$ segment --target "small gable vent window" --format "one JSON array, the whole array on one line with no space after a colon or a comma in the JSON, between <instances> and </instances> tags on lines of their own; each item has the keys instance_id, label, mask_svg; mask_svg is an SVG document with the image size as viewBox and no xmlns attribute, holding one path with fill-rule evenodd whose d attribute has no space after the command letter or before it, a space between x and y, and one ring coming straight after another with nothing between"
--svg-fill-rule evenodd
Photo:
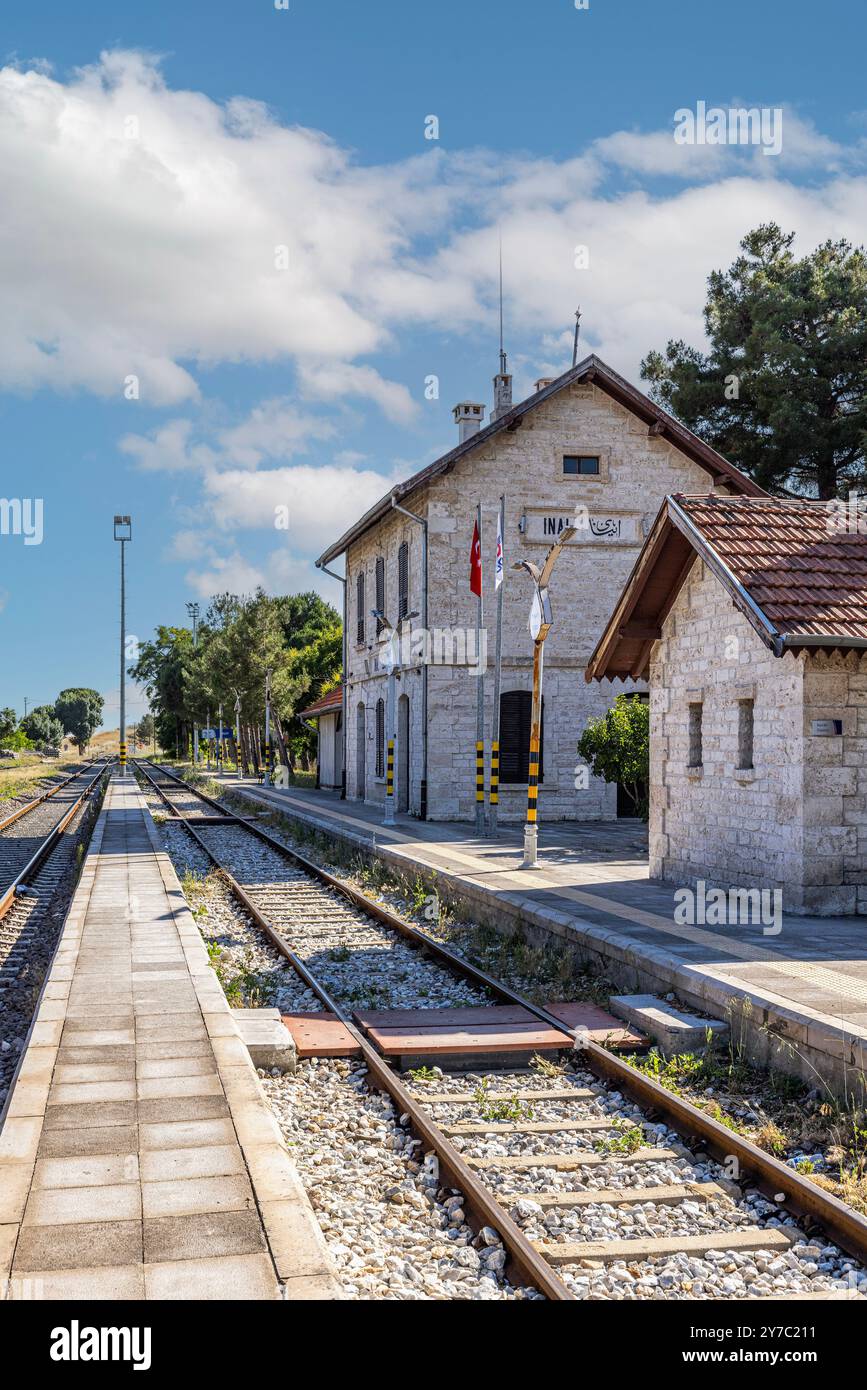
<instances>
[{"instance_id":1,"label":"small gable vent window","mask_svg":"<svg viewBox=\"0 0 867 1390\"><path fill-rule=\"evenodd\" d=\"M700 768L703 764L703 751L702 724L703 706L701 702L690 702L689 707L689 768Z\"/></svg>"},{"instance_id":2,"label":"small gable vent window","mask_svg":"<svg viewBox=\"0 0 867 1390\"><path fill-rule=\"evenodd\" d=\"M754 769L754 702L752 698L738 700L738 770L744 770Z\"/></svg>"},{"instance_id":3,"label":"small gable vent window","mask_svg":"<svg viewBox=\"0 0 867 1390\"><path fill-rule=\"evenodd\" d=\"M600 475L600 462L598 456L563 455L563 475L580 475L589 476Z\"/></svg>"}]
</instances>

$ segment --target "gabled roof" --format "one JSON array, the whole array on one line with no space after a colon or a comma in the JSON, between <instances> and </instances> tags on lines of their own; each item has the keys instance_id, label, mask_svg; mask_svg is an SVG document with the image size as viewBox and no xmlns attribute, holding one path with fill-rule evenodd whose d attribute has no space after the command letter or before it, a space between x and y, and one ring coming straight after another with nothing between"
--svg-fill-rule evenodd
<instances>
[{"instance_id":1,"label":"gabled roof","mask_svg":"<svg viewBox=\"0 0 867 1390\"><path fill-rule=\"evenodd\" d=\"M300 718L312 718L342 710L342 685L339 685L332 690L323 695L308 708L300 712Z\"/></svg>"},{"instance_id":2,"label":"gabled roof","mask_svg":"<svg viewBox=\"0 0 867 1390\"><path fill-rule=\"evenodd\" d=\"M665 500L612 615L587 666L586 679L641 678L646 672L652 647L696 558L702 559L775 656L803 649L867 648L867 537L840 527L840 514L824 502L786 499L675 494Z\"/></svg>"},{"instance_id":3,"label":"gabled roof","mask_svg":"<svg viewBox=\"0 0 867 1390\"><path fill-rule=\"evenodd\" d=\"M450 471L459 460L503 431L513 432L520 428L524 415L573 384L593 384L645 422L655 434L673 444L683 453L706 470L715 483L726 484L745 495L766 496L762 489L690 430L608 366L594 354L584 360L526 399L395 488L372 507L320 556L317 565L326 564L344 552L353 542L391 510L392 498L400 502L417 488L439 475Z\"/></svg>"}]
</instances>

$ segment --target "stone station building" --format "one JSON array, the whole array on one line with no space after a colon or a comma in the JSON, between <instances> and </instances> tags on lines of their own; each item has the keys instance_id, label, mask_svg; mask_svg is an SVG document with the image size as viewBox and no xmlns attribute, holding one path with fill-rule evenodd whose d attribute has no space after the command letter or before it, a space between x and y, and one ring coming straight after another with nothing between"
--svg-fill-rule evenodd
<instances>
[{"instance_id":1,"label":"stone station building","mask_svg":"<svg viewBox=\"0 0 867 1390\"><path fill-rule=\"evenodd\" d=\"M867 912L867 536L839 528L835 510L822 502L713 495L667 497L588 665L586 680L633 682L649 676L651 702L650 877L678 884L781 890L784 910L825 915Z\"/></svg>"},{"instance_id":2,"label":"stone station building","mask_svg":"<svg viewBox=\"0 0 867 1390\"><path fill-rule=\"evenodd\" d=\"M764 495L735 467L593 355L555 379L540 379L532 396L514 406L506 366L494 380L495 409L490 423L483 427L484 405L467 401L454 408L460 436L458 445L385 496L319 557L322 568L344 555L345 676L342 715L346 797L376 804L383 801L390 683L395 701L397 810L436 820L470 820L474 814L477 687L476 600L469 590L470 547L477 504L481 504L487 670L484 681L486 754L491 745L496 614L494 565L499 497L505 495L503 641L501 699L500 820L520 821L525 813L533 646L526 627L533 589L528 576L511 570L524 557L541 564L551 543L580 510L581 526L558 560L551 587L554 626L545 644L543 737L539 819L613 819L618 813L617 789L593 778L588 788L576 789L577 742L589 716L603 714L615 693L608 684L589 686L582 679L587 661L665 495L714 487L726 495ZM382 622L398 630L401 657L392 683L382 661Z\"/></svg>"}]
</instances>

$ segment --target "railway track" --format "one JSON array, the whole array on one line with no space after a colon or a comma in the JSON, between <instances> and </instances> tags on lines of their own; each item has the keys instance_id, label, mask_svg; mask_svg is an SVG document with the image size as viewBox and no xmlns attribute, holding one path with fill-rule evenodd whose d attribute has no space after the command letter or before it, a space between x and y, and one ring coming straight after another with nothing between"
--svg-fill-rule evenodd
<instances>
[{"instance_id":1,"label":"railway track","mask_svg":"<svg viewBox=\"0 0 867 1390\"><path fill-rule=\"evenodd\" d=\"M560 1019L524 998L273 837L251 818L234 815L166 768L139 762L137 767L153 793L193 839L246 913L293 968L312 1003L340 1019L353 1037L371 1085L389 1098L426 1159L418 1180L431 1192L445 1188L482 1241L502 1241L501 1271L516 1285L552 1300L592 1297L753 1298L859 1296L867 1289L867 1221L841 1202L586 1037L575 1036L562 1068L481 1075L419 1068L408 1085L379 1053L357 1015L372 1010L513 1004L535 1016L541 1025L569 1033Z\"/></svg>"},{"instance_id":2,"label":"railway track","mask_svg":"<svg viewBox=\"0 0 867 1390\"><path fill-rule=\"evenodd\" d=\"M92 763L70 775L0 820L0 921L9 912L17 895L24 894L40 866L57 845L64 830L102 776L105 764L100 760L95 769Z\"/></svg>"}]
</instances>

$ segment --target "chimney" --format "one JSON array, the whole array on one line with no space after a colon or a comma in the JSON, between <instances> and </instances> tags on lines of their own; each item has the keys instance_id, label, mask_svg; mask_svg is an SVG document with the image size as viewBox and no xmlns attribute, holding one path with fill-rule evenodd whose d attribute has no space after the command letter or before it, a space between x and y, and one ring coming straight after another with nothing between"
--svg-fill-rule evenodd
<instances>
[{"instance_id":1,"label":"chimney","mask_svg":"<svg viewBox=\"0 0 867 1390\"><path fill-rule=\"evenodd\" d=\"M551 385L556 378L542 377L535 382L535 391L538 392Z\"/></svg>"},{"instance_id":2,"label":"chimney","mask_svg":"<svg viewBox=\"0 0 867 1390\"><path fill-rule=\"evenodd\" d=\"M483 420L485 408L483 404L464 401L453 407L453 415L459 429L459 442L462 443L478 432Z\"/></svg>"},{"instance_id":3,"label":"chimney","mask_svg":"<svg viewBox=\"0 0 867 1390\"><path fill-rule=\"evenodd\" d=\"M500 349L500 372L493 378L494 396L494 405L491 416L493 422L506 414L512 409L512 378L507 369L506 353Z\"/></svg>"}]
</instances>

